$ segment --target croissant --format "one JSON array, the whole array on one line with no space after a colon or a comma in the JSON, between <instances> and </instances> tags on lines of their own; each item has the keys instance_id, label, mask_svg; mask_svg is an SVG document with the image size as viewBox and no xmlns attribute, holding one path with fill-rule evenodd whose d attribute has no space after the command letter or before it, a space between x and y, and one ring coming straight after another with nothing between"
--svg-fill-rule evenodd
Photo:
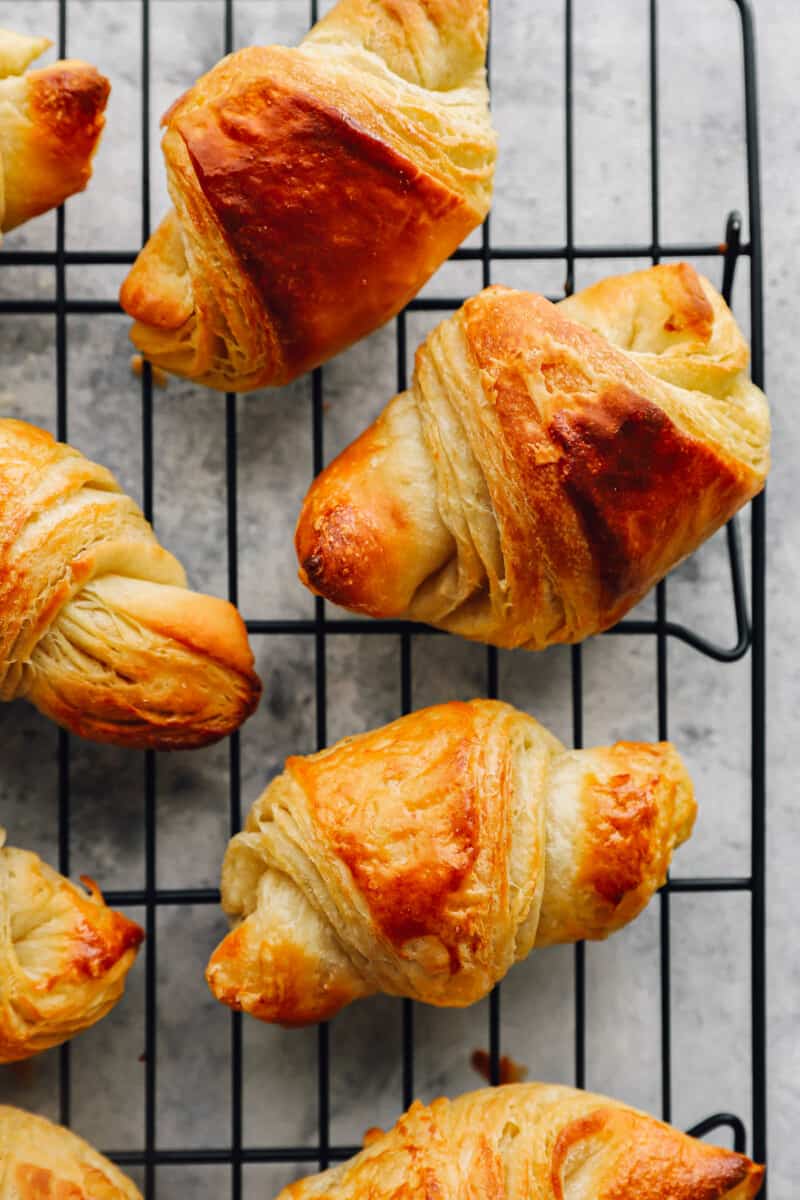
<instances>
[{"instance_id":1,"label":"croissant","mask_svg":"<svg viewBox=\"0 0 800 1200\"><path fill-rule=\"evenodd\" d=\"M136 320L130 337L150 362L214 388L238 391L283 384L324 361L395 316L489 210L496 147L489 117L484 65L488 27L488 0L342 0L295 49L255 46L225 57L166 113L163 147L173 208L143 249L121 290L121 306Z\"/></svg>"},{"instance_id":2,"label":"croissant","mask_svg":"<svg viewBox=\"0 0 800 1200\"><path fill-rule=\"evenodd\" d=\"M380 991L443 1006L466 1006L482 998L532 947L606 936L636 917L665 878L673 848L690 836L695 814L692 785L672 745L627 743L571 752L532 718L499 701L476 700L427 708L308 757L293 757L253 806L243 831L230 842L222 870L222 902L235 927L213 954L206 976L216 999L264 1020L294 1025L327 1019L351 1000Z\"/></svg>"},{"instance_id":3,"label":"croissant","mask_svg":"<svg viewBox=\"0 0 800 1200\"><path fill-rule=\"evenodd\" d=\"M553 643L579 641L616 623L653 585L763 488L768 466L769 420L765 397L747 378L748 349L723 298L688 265L677 263L608 279L554 306L540 296L500 287L486 289L437 327L418 351L412 388L395 397L374 424L317 477L303 505L295 535L302 582L337 604L376 617L407 617L495 646L538 649Z\"/></svg>"},{"instance_id":4,"label":"croissant","mask_svg":"<svg viewBox=\"0 0 800 1200\"><path fill-rule=\"evenodd\" d=\"M229 734L250 715L258 703L260 686L243 622L230 603L188 591L181 564L158 544L152 529L135 503L121 492L111 473L36 427L8 419L0 420L0 701L24 697L57 722L84 737L131 747L168 749L200 746Z\"/></svg>"},{"instance_id":5,"label":"croissant","mask_svg":"<svg viewBox=\"0 0 800 1200\"><path fill-rule=\"evenodd\" d=\"M141 1195L131 1181L108 1160L75 1134L40 1117L16 1108L0 1106L0 1194L4 1200L142 1200Z\"/></svg>"},{"instance_id":6,"label":"croissant","mask_svg":"<svg viewBox=\"0 0 800 1200\"><path fill-rule=\"evenodd\" d=\"M58 205L73 194L84 189L91 175L91 162L105 123L104 112L110 89L109 81L90 65L77 60L63 60L49 66L25 72L27 67L51 45L49 39L24 36L0 29L0 229L4 232Z\"/></svg>"},{"instance_id":7,"label":"croissant","mask_svg":"<svg viewBox=\"0 0 800 1200\"><path fill-rule=\"evenodd\" d=\"M702 1142L616 1100L564 1086L530 1083L480 1089L451 1101L442 1097L427 1106L415 1101L390 1132L369 1131L362 1152L324 1173L302 1179L283 1190L277 1200L347 1200L431 1197L492 1197L498 1200L748 1200L759 1193L765 1170L743 1155Z\"/></svg>"},{"instance_id":8,"label":"croissant","mask_svg":"<svg viewBox=\"0 0 800 1200\"><path fill-rule=\"evenodd\" d=\"M107 907L95 882L82 876L88 895L44 863L36 854L5 845L5 831L0 828L0 1063L22 1060L65 1041L103 1018L122 997L127 976L145 934L136 924Z\"/></svg>"}]
</instances>

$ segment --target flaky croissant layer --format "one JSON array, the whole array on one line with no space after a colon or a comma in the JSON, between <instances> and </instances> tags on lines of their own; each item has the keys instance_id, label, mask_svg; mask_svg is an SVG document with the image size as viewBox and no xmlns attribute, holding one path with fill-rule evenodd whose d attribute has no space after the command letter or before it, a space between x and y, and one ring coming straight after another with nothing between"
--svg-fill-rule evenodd
<instances>
[{"instance_id":1,"label":"flaky croissant layer","mask_svg":"<svg viewBox=\"0 0 800 1200\"><path fill-rule=\"evenodd\" d=\"M243 621L230 603L189 591L181 564L158 544L153 530L134 501L122 493L112 474L44 431L16 420L0 420L0 701L26 697L44 713L81 736L137 748L177 749L203 745L230 734L255 710L261 690Z\"/></svg>"},{"instance_id":2,"label":"flaky croissant layer","mask_svg":"<svg viewBox=\"0 0 800 1200\"><path fill-rule=\"evenodd\" d=\"M488 25L488 0L341 0L296 49L251 46L225 58L174 105L164 117L163 148L173 209L141 252L119 295L124 308L135 320L131 338L150 362L218 389L240 391L285 383L334 355L396 314L486 214L490 203L495 153L484 70Z\"/></svg>"},{"instance_id":3,"label":"flaky croissant layer","mask_svg":"<svg viewBox=\"0 0 800 1200\"><path fill-rule=\"evenodd\" d=\"M557 642L577 642L614 624L661 578L763 488L770 456L767 401L747 376L748 350L728 308L716 290L685 263L610 278L554 306L540 296L500 287L487 288L434 330L417 353L412 388L394 398L375 423L320 474L306 498L296 527L300 579L315 592L342 606L381 618L407 617L498 646L538 649Z\"/></svg>"},{"instance_id":4,"label":"flaky croissant layer","mask_svg":"<svg viewBox=\"0 0 800 1200\"><path fill-rule=\"evenodd\" d=\"M468 1200L472 1197L491 1197L495 1200L751 1200L760 1190L765 1170L743 1155L706 1144L617 1101L569 1087L532 1083L482 1089L451 1100L439 1099L426 1106L416 1101L390 1132L370 1131L361 1154L325 1172L299 1181L282 1190L277 1200L367 1200L394 1200L401 1195L409 1200Z\"/></svg>"},{"instance_id":5,"label":"flaky croissant layer","mask_svg":"<svg viewBox=\"0 0 800 1200\"><path fill-rule=\"evenodd\" d=\"M670 744L627 743L571 752L532 718L497 700L478 700L428 708L304 758L293 757L252 808L243 831L230 842L222 871L222 900L235 926L211 957L206 977L217 999L265 1020L294 1025L327 1019L353 999L380 991L439 1005L465 1006L483 997L532 947L606 936L635 917L665 879L673 848L689 836L696 813L692 787L678 754Z\"/></svg>"},{"instance_id":6,"label":"flaky croissant layer","mask_svg":"<svg viewBox=\"0 0 800 1200\"><path fill-rule=\"evenodd\" d=\"M0 1195L3 1200L142 1200L140 1193L131 1181L120 1170L83 1140L68 1130L23 1110L0 1105Z\"/></svg>"},{"instance_id":7,"label":"flaky croissant layer","mask_svg":"<svg viewBox=\"0 0 800 1200\"><path fill-rule=\"evenodd\" d=\"M135 923L107 907L97 886L87 878L83 879L88 895L44 863L36 854L5 845L5 832L0 828L0 1064L21 1060L60 1044L103 1018L122 997L126 979L145 933Z\"/></svg>"},{"instance_id":8,"label":"flaky croissant layer","mask_svg":"<svg viewBox=\"0 0 800 1200\"><path fill-rule=\"evenodd\" d=\"M46 67L27 71L28 66L50 46L49 39L24 36L0 29L0 230L4 232L60 204L69 196L83 189L91 178L91 163L105 123L104 113L110 89L109 81L89 64L76 60L63 60Z\"/></svg>"}]
</instances>

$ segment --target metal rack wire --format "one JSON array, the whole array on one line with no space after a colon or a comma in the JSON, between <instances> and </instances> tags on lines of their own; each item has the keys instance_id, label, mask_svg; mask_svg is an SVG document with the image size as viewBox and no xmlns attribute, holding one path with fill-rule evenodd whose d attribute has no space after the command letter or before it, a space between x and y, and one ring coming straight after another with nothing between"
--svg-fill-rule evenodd
<instances>
[{"instance_id":1,"label":"metal rack wire","mask_svg":"<svg viewBox=\"0 0 800 1200\"><path fill-rule=\"evenodd\" d=\"M610 634L653 639L656 652L659 737L668 737L668 642L677 638L722 665L750 656L751 684L751 863L747 876L671 879L660 893L661 1094L664 1119L671 1119L672 1045L670 967L670 898L675 892L748 892L751 903L750 987L753 1124L750 1138L739 1116L717 1112L692 1130L699 1136L725 1126L731 1130L735 1147L766 1160L765 961L765 502L762 495L752 504L750 610L739 530L735 521L727 527L727 547L737 640L731 645L716 644L668 616L666 582L657 588L655 619L624 619ZM480 261L484 286L491 281L493 263L504 260L557 260L566 263L566 293L573 289L575 262L582 259L721 258L723 292L729 300L739 258L750 259L752 372L755 383L763 384L762 252L754 31L749 0L733 0L741 22L749 208L746 224L737 212L729 214L723 243L675 245L662 242L659 205L658 0L642 0L649 8L649 83L651 238L646 245L575 245L574 228L573 64L574 0L564 0L565 74L565 242L561 245L517 247L493 246L487 219L480 247L459 249L454 258ZM331 1144L329 1030L325 1024L318 1031L318 1140L316 1146L242 1147L242 1032L240 1016L231 1016L232 1101L229 1145L201 1150L162 1150L158 1146L156 1098L157 967L158 949L156 917L159 906L216 904L220 898L216 889L162 889L156 878L156 758L148 753L143 761L146 874L144 889L107 893L110 904L145 908L145 1134L141 1150L110 1154L120 1165L143 1165L147 1200L156 1195L156 1167L169 1164L229 1165L233 1200L241 1198L243 1164L272 1162L311 1163L323 1168L358 1148ZM69 299L66 286L67 266L132 263L136 252L66 251L62 210L58 213L55 252L1 252L0 267L46 265L55 271L54 299L3 299L0 312L54 314L58 437L68 437L67 314L119 312L117 301ZM400 639L402 711L411 709L411 640L435 631L397 621L364 622L327 616L325 603L317 598L313 619L251 620L247 627L255 638L291 633L314 638L316 681L316 741L322 747L327 741L326 640L346 634L393 634ZM225 396L228 592L234 604L238 594L237 415L235 396ZM150 0L141 0L142 155L141 178L142 240L150 234ZM144 510L153 516L153 393L149 369L144 370L141 386ZM59 867L70 871L70 740L59 734ZM584 947L575 947L575 1083L582 1086L586 1076L586 996ZM313 472L322 470L324 371L318 368L309 379ZM408 1104L414 1096L414 1007L406 1000L401 1005L403 1099ZM240 742L236 734L229 743L229 822L232 835L241 825ZM571 650L573 740L578 747L583 739L582 650L578 645ZM502 1032L500 987L492 995L488 1020L491 1080L498 1080ZM60 1120L69 1124L71 1103L70 1048L60 1050ZM397 317L398 388L406 387L406 313ZM489 648L486 659L486 695L498 695L498 653ZM452 310L465 297L414 300L410 310ZM234 0L224 0L225 49L234 45ZM59 51L66 56L68 0L59 0ZM317 19L317 0L310 0L310 20Z\"/></svg>"}]
</instances>

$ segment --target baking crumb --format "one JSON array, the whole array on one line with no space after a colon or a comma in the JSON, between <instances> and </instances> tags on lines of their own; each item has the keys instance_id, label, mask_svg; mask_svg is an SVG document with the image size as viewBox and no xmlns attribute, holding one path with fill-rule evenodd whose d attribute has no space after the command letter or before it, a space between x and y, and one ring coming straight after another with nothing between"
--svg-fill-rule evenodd
<instances>
[{"instance_id":1,"label":"baking crumb","mask_svg":"<svg viewBox=\"0 0 800 1200\"><path fill-rule=\"evenodd\" d=\"M150 363L153 383L161 389L168 387L168 376L162 368ZM140 354L134 354L131 358L130 363L131 369L136 376L141 378L144 366L144 357Z\"/></svg>"},{"instance_id":2,"label":"baking crumb","mask_svg":"<svg viewBox=\"0 0 800 1200\"><path fill-rule=\"evenodd\" d=\"M500 1058L499 1067L499 1080L500 1084L518 1083L524 1080L528 1073L528 1069L505 1055ZM471 1064L473 1068L487 1083L491 1081L491 1063L490 1056L486 1051L478 1049L474 1051L471 1057Z\"/></svg>"},{"instance_id":3,"label":"baking crumb","mask_svg":"<svg viewBox=\"0 0 800 1200\"><path fill-rule=\"evenodd\" d=\"M363 1139L363 1145L365 1149L377 1140L384 1136L384 1131L378 1127L370 1127L365 1133Z\"/></svg>"}]
</instances>

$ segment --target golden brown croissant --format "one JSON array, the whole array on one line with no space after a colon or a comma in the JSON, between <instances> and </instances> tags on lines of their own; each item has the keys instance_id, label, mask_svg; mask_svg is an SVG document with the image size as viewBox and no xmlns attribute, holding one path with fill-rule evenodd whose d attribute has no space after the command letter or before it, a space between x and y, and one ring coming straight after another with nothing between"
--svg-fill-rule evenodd
<instances>
[{"instance_id":1,"label":"golden brown croissant","mask_svg":"<svg viewBox=\"0 0 800 1200\"><path fill-rule=\"evenodd\" d=\"M499 646L538 649L554 642L576 642L615 624L651 587L762 488L768 467L769 418L764 395L748 380L748 349L723 298L687 264L676 264L608 279L554 306L540 296L499 287L486 289L433 331L418 352L412 388L394 398L377 421L317 478L304 503L295 534L301 580L314 591L348 608L379 617L406 617Z\"/></svg>"},{"instance_id":2,"label":"golden brown croissant","mask_svg":"<svg viewBox=\"0 0 800 1200\"><path fill-rule=\"evenodd\" d=\"M206 744L230 733L252 713L261 691L244 624L231 604L187 590L184 569L159 543L136 503L121 492L111 473L34 426L8 419L0 421L0 701L24 697L53 719L82 736L131 747L184 748Z\"/></svg>"},{"instance_id":3,"label":"golden brown croissant","mask_svg":"<svg viewBox=\"0 0 800 1200\"><path fill-rule=\"evenodd\" d=\"M22 1060L61 1043L102 1019L122 997L126 979L144 935L138 925L107 907L96 883L82 876L88 895L56 872L33 853L5 846L5 831L0 828L0 1063Z\"/></svg>"},{"instance_id":4,"label":"golden brown croissant","mask_svg":"<svg viewBox=\"0 0 800 1200\"><path fill-rule=\"evenodd\" d=\"M751 1200L760 1190L765 1170L743 1155L699 1141L617 1100L563 1086L534 1083L480 1089L451 1101L440 1097L427 1107L416 1101L389 1132L369 1131L363 1150L353 1158L321 1174L304 1178L283 1190L277 1200L363 1200L446 1198L491 1197L495 1200Z\"/></svg>"},{"instance_id":5,"label":"golden brown croissant","mask_svg":"<svg viewBox=\"0 0 800 1200\"><path fill-rule=\"evenodd\" d=\"M142 1200L141 1195L131 1181L108 1160L75 1134L40 1117L16 1108L0 1106L0 1195L3 1200Z\"/></svg>"},{"instance_id":6,"label":"golden brown croissant","mask_svg":"<svg viewBox=\"0 0 800 1200\"><path fill-rule=\"evenodd\" d=\"M62 203L69 196L84 189L91 175L91 162L105 123L104 112L110 89L109 81L92 66L77 60L63 60L49 66L25 72L27 67L51 45L48 39L28 37L0 29L0 230L6 231Z\"/></svg>"},{"instance_id":7,"label":"golden brown croissant","mask_svg":"<svg viewBox=\"0 0 800 1200\"><path fill-rule=\"evenodd\" d=\"M445 1006L464 1006L478 1000L535 946L605 937L636 917L665 878L673 848L689 836L696 813L692 787L676 750L669 744L619 743L611 747L569 751L531 717L497 701L477 700L431 707L307 757L293 757L252 808L244 829L229 845L222 872L222 905L237 924L212 956L206 977L217 999L265 1020L295 1025L325 1019L353 999L379 991Z\"/></svg>"},{"instance_id":8,"label":"golden brown croissant","mask_svg":"<svg viewBox=\"0 0 800 1200\"><path fill-rule=\"evenodd\" d=\"M131 339L152 363L216 388L239 391L285 383L334 355L396 314L489 211L495 151L484 72L488 19L488 0L342 0L295 49L255 46L226 57L166 113L163 148L173 209L144 248L121 290L121 305L136 320Z\"/></svg>"}]
</instances>

